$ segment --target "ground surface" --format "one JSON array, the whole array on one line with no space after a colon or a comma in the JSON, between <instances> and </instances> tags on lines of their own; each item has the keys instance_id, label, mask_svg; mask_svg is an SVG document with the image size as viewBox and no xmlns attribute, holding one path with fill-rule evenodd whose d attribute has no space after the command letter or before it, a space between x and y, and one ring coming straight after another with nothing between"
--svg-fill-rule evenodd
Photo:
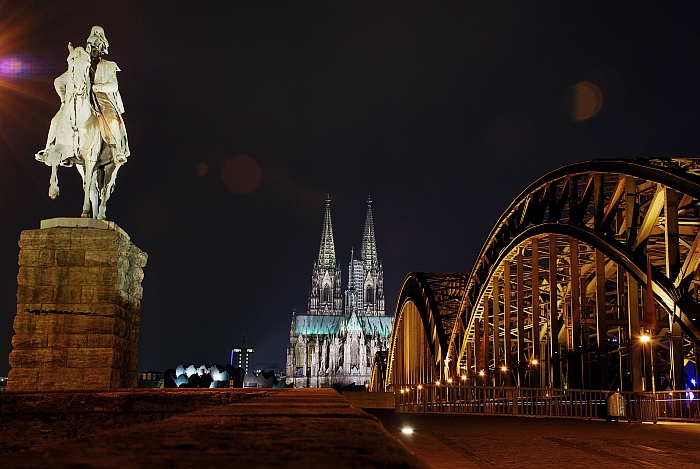
<instances>
[{"instance_id":1,"label":"ground surface","mask_svg":"<svg viewBox=\"0 0 700 469\"><path fill-rule=\"evenodd\" d=\"M660 467L700 468L700 424L680 423L643 424L639 423L453 415L396 414L391 410L361 410L332 390L140 390L92 393L0 393L0 468L154 468L225 467L248 468L284 467L299 468L454 468L499 467L576 468L607 467L621 468ZM400 432L406 425L415 431L409 436Z\"/></svg>"},{"instance_id":2,"label":"ground surface","mask_svg":"<svg viewBox=\"0 0 700 469\"><path fill-rule=\"evenodd\" d=\"M388 432L402 441L407 448L423 459L433 468L461 468L484 467L513 468L518 467L555 468L592 468L596 467L633 468L643 467L658 468L680 467L687 468L700 468L700 424L662 422L655 424L513 417L491 417L458 415L396 414L391 411L367 410L380 419ZM401 434L401 427L410 426L415 432L410 435Z\"/></svg>"},{"instance_id":3,"label":"ground surface","mask_svg":"<svg viewBox=\"0 0 700 469\"><path fill-rule=\"evenodd\" d=\"M0 454L0 468L158 468L225 467L248 468L282 467L289 468L427 468L425 464L406 450L404 446L386 432L378 420L355 407L333 390L304 390L286 389L251 392L241 390L185 391L158 391L115 393L58 393L50 395L2 393L0 400L2 405L0 438L5 444L4 454Z\"/></svg>"}]
</instances>

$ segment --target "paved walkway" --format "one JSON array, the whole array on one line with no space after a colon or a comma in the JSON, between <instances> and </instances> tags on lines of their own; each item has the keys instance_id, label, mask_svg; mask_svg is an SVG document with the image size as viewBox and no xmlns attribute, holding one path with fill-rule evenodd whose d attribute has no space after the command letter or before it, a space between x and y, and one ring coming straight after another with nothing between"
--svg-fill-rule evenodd
<instances>
[{"instance_id":1,"label":"paved walkway","mask_svg":"<svg viewBox=\"0 0 700 469\"><path fill-rule=\"evenodd\" d=\"M513 417L489 417L460 415L396 414L391 411L369 410L379 418L389 433L401 440L405 446L435 469L487 467L510 468L625 468L700 468L700 424L662 422L655 424ZM415 431L410 435L401 434L402 427L410 427Z\"/></svg>"},{"instance_id":2,"label":"paved walkway","mask_svg":"<svg viewBox=\"0 0 700 469\"><path fill-rule=\"evenodd\" d=\"M273 467L296 468L384 468L427 469L426 465L386 432L376 419L353 406L335 391L318 389L306 390L285 389L256 392L257 398L230 403L210 405L166 419L141 423L122 428L111 429L91 435L41 444L22 451L10 451L0 456L0 468L175 468L212 467L259 468ZM144 395L158 401L156 393L141 394L136 390L130 408L138 406ZM160 391L163 398L186 396ZM37 432L46 430L46 426L37 428ZM10 418L3 408L3 418ZM4 421L0 437L5 431Z\"/></svg>"}]
</instances>

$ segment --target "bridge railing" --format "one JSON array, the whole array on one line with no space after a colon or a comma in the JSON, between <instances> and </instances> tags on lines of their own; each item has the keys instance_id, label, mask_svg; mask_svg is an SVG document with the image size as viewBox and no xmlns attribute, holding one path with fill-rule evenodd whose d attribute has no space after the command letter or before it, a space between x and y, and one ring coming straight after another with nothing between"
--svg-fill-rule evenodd
<instances>
[{"instance_id":1,"label":"bridge railing","mask_svg":"<svg viewBox=\"0 0 700 469\"><path fill-rule=\"evenodd\" d=\"M536 388L517 388L426 384L395 386L395 408L396 412L415 413L454 413L463 414L596 419L621 419L631 421L656 421L658 409L651 394L624 392L612 393L607 391ZM677 413L680 406L677 402L673 408Z\"/></svg>"},{"instance_id":2,"label":"bridge railing","mask_svg":"<svg viewBox=\"0 0 700 469\"><path fill-rule=\"evenodd\" d=\"M656 393L655 406L656 412L659 420L670 420L700 422L700 392L696 391L665 391Z\"/></svg>"}]
</instances>

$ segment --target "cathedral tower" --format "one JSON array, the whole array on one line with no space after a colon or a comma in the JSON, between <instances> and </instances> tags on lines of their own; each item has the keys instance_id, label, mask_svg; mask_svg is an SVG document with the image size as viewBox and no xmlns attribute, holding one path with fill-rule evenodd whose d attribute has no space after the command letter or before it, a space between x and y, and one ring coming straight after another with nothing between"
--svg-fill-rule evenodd
<instances>
[{"instance_id":1,"label":"cathedral tower","mask_svg":"<svg viewBox=\"0 0 700 469\"><path fill-rule=\"evenodd\" d=\"M326 197L326 207L318 258L315 263L312 275L311 291L309 296L308 315L342 315L341 274L336 258L330 207L330 196Z\"/></svg>"},{"instance_id":2,"label":"cathedral tower","mask_svg":"<svg viewBox=\"0 0 700 469\"><path fill-rule=\"evenodd\" d=\"M367 204L367 210L363 237L361 251L362 273L362 288L361 292L362 302L360 306L363 315L368 316L385 316L384 300L383 277L383 268L381 262L378 258L374 229L372 210L372 200L368 197Z\"/></svg>"}]
</instances>

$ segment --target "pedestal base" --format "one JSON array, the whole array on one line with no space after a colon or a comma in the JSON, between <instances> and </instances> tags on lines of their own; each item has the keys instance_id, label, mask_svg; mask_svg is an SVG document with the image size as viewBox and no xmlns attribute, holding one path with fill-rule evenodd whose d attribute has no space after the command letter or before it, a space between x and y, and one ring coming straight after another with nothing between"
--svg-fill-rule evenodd
<instances>
[{"instance_id":1,"label":"pedestal base","mask_svg":"<svg viewBox=\"0 0 700 469\"><path fill-rule=\"evenodd\" d=\"M17 310L14 322L13 348L9 358L11 369L8 378L7 391L73 390L85 389L110 389L136 387L137 380L139 317L142 292L141 282L148 255L133 244L126 233L113 223L100 220L74 218L58 218L42 221L42 229L22 231L20 239Z\"/></svg>"}]
</instances>

